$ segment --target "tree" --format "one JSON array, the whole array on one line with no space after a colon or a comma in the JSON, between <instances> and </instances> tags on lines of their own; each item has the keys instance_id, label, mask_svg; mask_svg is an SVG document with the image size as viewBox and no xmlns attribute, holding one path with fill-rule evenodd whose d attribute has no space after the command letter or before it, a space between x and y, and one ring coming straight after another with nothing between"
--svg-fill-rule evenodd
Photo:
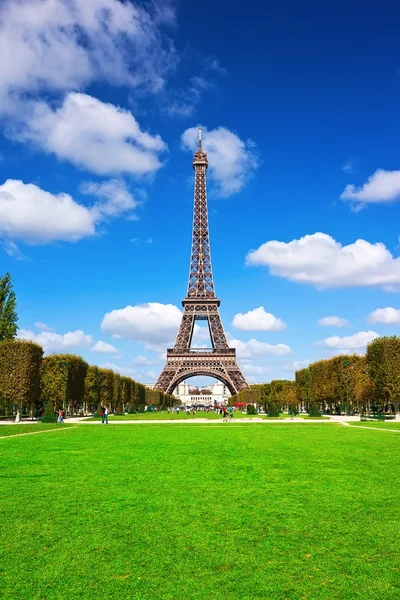
<instances>
[{"instance_id":1,"label":"tree","mask_svg":"<svg viewBox=\"0 0 400 600\"><path fill-rule=\"evenodd\" d=\"M85 408L90 410L88 412L95 412L99 404L100 389L99 380L100 379L99 368L96 366L89 366L85 377L84 398L86 404Z\"/></svg>"},{"instance_id":2,"label":"tree","mask_svg":"<svg viewBox=\"0 0 400 600\"><path fill-rule=\"evenodd\" d=\"M311 400L309 414L312 417L319 417L321 416L321 412L316 403L314 400Z\"/></svg>"},{"instance_id":3,"label":"tree","mask_svg":"<svg viewBox=\"0 0 400 600\"><path fill-rule=\"evenodd\" d=\"M393 404L396 412L398 411L400 396L400 338L396 336L377 338L368 344L366 357L368 372L371 379L374 393L374 400L381 408L385 408L386 404Z\"/></svg>"},{"instance_id":4,"label":"tree","mask_svg":"<svg viewBox=\"0 0 400 600\"><path fill-rule=\"evenodd\" d=\"M51 400L50 400L46 403L43 415L41 419L42 423L55 423L57 420L53 404Z\"/></svg>"},{"instance_id":5,"label":"tree","mask_svg":"<svg viewBox=\"0 0 400 600\"><path fill-rule=\"evenodd\" d=\"M83 407L83 401L85 393L85 379L89 365L79 356L71 354L55 354L47 356L43 359L41 372L42 392L42 399L47 402L50 400L54 403L54 408L58 410L63 407L65 396L67 404L66 408L70 414L74 414L79 409Z\"/></svg>"},{"instance_id":6,"label":"tree","mask_svg":"<svg viewBox=\"0 0 400 600\"><path fill-rule=\"evenodd\" d=\"M109 409L111 406L113 397L114 381L114 372L109 369L103 369L99 369L100 378L99 376L100 390L100 402L102 406L107 406Z\"/></svg>"},{"instance_id":7,"label":"tree","mask_svg":"<svg viewBox=\"0 0 400 600\"><path fill-rule=\"evenodd\" d=\"M16 297L14 292L12 278L8 272L4 276L0 277L0 341L14 339L16 336L18 328L17 323L18 318L16 311Z\"/></svg>"},{"instance_id":8,"label":"tree","mask_svg":"<svg viewBox=\"0 0 400 600\"><path fill-rule=\"evenodd\" d=\"M279 410L277 406L274 401L275 400L271 400L269 404L269 408L268 415L270 417L278 417L279 415Z\"/></svg>"},{"instance_id":9,"label":"tree","mask_svg":"<svg viewBox=\"0 0 400 600\"><path fill-rule=\"evenodd\" d=\"M40 407L40 376L43 351L42 347L37 344L30 341L20 340L5 340L0 343L0 408L6 413L11 414L14 405L20 413L26 411L32 414L34 407Z\"/></svg>"}]
</instances>

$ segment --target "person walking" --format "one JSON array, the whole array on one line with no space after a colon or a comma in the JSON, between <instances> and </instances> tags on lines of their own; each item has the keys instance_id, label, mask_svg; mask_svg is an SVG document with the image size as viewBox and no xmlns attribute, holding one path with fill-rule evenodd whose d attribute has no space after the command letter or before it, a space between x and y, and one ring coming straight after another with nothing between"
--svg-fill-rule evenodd
<instances>
[{"instance_id":1,"label":"person walking","mask_svg":"<svg viewBox=\"0 0 400 600\"><path fill-rule=\"evenodd\" d=\"M58 421L60 423L64 423L64 413L62 409L59 410Z\"/></svg>"},{"instance_id":2,"label":"person walking","mask_svg":"<svg viewBox=\"0 0 400 600\"><path fill-rule=\"evenodd\" d=\"M108 407L105 407L104 410L104 416L105 424L108 424L108 413L109 415Z\"/></svg>"}]
</instances>

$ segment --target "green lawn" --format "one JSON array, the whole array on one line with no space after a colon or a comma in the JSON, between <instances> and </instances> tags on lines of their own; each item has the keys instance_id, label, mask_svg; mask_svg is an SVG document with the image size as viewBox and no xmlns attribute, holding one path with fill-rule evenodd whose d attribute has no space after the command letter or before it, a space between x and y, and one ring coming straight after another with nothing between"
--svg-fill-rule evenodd
<instances>
[{"instance_id":1,"label":"green lawn","mask_svg":"<svg viewBox=\"0 0 400 600\"><path fill-rule=\"evenodd\" d=\"M214 412L197 411L195 415L192 413L188 414L182 411L178 413L170 413L159 411L153 413L149 412L136 414L110 415L109 417L109 421L118 420L187 420L202 418L217 420L221 420L222 416ZM247 415L237 411L233 413L235 418L251 418L254 416L252 415ZM87 420L101 420L101 417L92 417ZM260 415L253 415L258 417Z\"/></svg>"},{"instance_id":2,"label":"green lawn","mask_svg":"<svg viewBox=\"0 0 400 600\"><path fill-rule=\"evenodd\" d=\"M4 425L0 426L0 437L4 437L15 436L13 435L42 431L71 427L71 425L65 424L49 423L45 423L35 422L37 423L22 424L18 424Z\"/></svg>"},{"instance_id":3,"label":"green lawn","mask_svg":"<svg viewBox=\"0 0 400 600\"><path fill-rule=\"evenodd\" d=\"M279 424L269 427L267 423L248 425L238 423L233 427L200 423L182 426L161 425L92 427L83 424L68 431L0 440L1 483L0 488L0 591L1 599L52 600L301 600L386 600L400 598L400 530L399 441L396 436L335 425Z\"/></svg>"},{"instance_id":4,"label":"green lawn","mask_svg":"<svg viewBox=\"0 0 400 600\"><path fill-rule=\"evenodd\" d=\"M364 422L351 422L352 426L372 428L386 429L393 430L400 430L400 422L391 422L371 421L368 421Z\"/></svg>"}]
</instances>

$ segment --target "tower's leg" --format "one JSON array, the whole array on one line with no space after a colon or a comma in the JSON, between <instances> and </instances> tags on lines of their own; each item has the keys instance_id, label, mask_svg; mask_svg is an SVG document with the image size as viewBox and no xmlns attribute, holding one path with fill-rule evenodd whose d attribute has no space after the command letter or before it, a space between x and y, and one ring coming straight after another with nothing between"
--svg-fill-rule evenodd
<instances>
[{"instance_id":1,"label":"tower's leg","mask_svg":"<svg viewBox=\"0 0 400 600\"><path fill-rule=\"evenodd\" d=\"M167 362L156 383L154 389L162 391L165 393L167 393L169 387L176 374L175 370L171 368L170 364ZM172 391L169 393L172 393L173 389Z\"/></svg>"},{"instance_id":2,"label":"tower's leg","mask_svg":"<svg viewBox=\"0 0 400 600\"><path fill-rule=\"evenodd\" d=\"M221 320L217 306L215 309L209 309L208 316L208 321L211 339L213 348L220 349L227 348L229 347L227 341Z\"/></svg>"},{"instance_id":3,"label":"tower's leg","mask_svg":"<svg viewBox=\"0 0 400 600\"><path fill-rule=\"evenodd\" d=\"M174 347L181 349L190 349L193 334L195 318L195 314L193 311L193 307L185 307L177 337L175 343Z\"/></svg>"}]
</instances>

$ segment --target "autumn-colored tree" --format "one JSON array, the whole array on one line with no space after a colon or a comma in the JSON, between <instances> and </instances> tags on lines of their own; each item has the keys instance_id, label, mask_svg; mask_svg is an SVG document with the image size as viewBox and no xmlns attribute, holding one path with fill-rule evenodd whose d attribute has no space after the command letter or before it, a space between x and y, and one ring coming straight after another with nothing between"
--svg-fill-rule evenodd
<instances>
[{"instance_id":1,"label":"autumn-colored tree","mask_svg":"<svg viewBox=\"0 0 400 600\"><path fill-rule=\"evenodd\" d=\"M83 409L83 405L85 394L85 380L88 368L88 364L84 361L82 357L71 354L55 354L45 357L42 362L41 377L41 394L44 402L52 401L56 411L63 407L66 398L66 411L72 415Z\"/></svg>"},{"instance_id":2,"label":"autumn-colored tree","mask_svg":"<svg viewBox=\"0 0 400 600\"><path fill-rule=\"evenodd\" d=\"M100 401L100 377L99 368L96 366L89 366L86 375L85 379L84 394L84 401L85 403L84 410L85 414L87 411L95 413Z\"/></svg>"},{"instance_id":3,"label":"autumn-colored tree","mask_svg":"<svg viewBox=\"0 0 400 600\"><path fill-rule=\"evenodd\" d=\"M392 404L397 413L399 409L400 395L400 338L396 336L378 338L369 343L367 347L366 359L368 372L372 382L375 404L383 409L390 409Z\"/></svg>"},{"instance_id":4,"label":"autumn-colored tree","mask_svg":"<svg viewBox=\"0 0 400 600\"><path fill-rule=\"evenodd\" d=\"M100 399L100 406L107 406L110 410L112 403L113 399L114 379L114 372L109 369L105 369L99 369Z\"/></svg>"},{"instance_id":5,"label":"autumn-colored tree","mask_svg":"<svg viewBox=\"0 0 400 600\"><path fill-rule=\"evenodd\" d=\"M122 402L124 411L128 411L130 405L131 399L131 392L132 388L131 383L132 382L131 378L127 377L121 377L122 385Z\"/></svg>"},{"instance_id":6,"label":"autumn-colored tree","mask_svg":"<svg viewBox=\"0 0 400 600\"><path fill-rule=\"evenodd\" d=\"M40 407L40 379L43 351L42 347L35 343L29 341L19 340L5 340L0 343L0 409L6 414L12 414L12 409L14 405L20 413L25 412L32 414L35 408Z\"/></svg>"}]
</instances>

